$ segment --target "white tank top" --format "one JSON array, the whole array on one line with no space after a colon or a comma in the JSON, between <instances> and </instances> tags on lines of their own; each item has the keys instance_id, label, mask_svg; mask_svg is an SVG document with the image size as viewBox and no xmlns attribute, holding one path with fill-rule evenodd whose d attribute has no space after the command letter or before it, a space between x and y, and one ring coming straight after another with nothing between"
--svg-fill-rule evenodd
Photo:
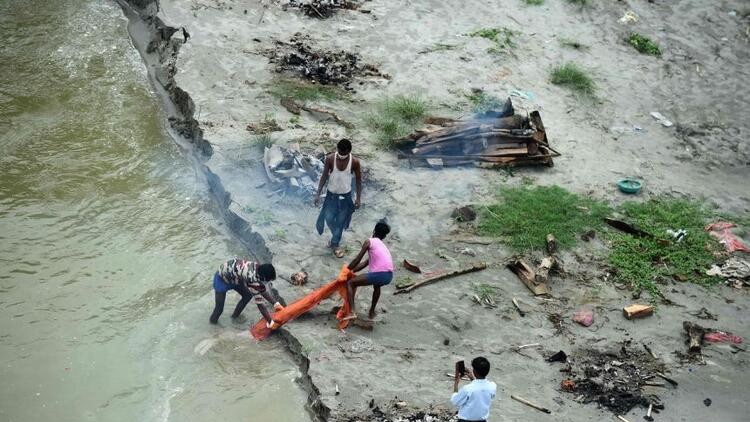
<instances>
[{"instance_id":1,"label":"white tank top","mask_svg":"<svg viewBox=\"0 0 750 422\"><path fill-rule=\"evenodd\" d=\"M333 168L329 176L328 187L328 191L335 194L346 194L351 191L352 175L351 169L352 163L352 156L350 152L349 156L349 160L344 171L338 169L337 162L339 156L337 152L335 152L334 159Z\"/></svg>"}]
</instances>

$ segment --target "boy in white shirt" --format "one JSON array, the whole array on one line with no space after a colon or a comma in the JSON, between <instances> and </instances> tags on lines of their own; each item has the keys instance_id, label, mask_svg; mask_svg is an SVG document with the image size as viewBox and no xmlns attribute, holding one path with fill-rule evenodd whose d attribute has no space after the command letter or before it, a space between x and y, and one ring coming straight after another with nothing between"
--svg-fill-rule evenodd
<instances>
[{"instance_id":1,"label":"boy in white shirt","mask_svg":"<svg viewBox=\"0 0 750 422\"><path fill-rule=\"evenodd\" d=\"M471 361L472 370L467 373L472 382L459 390L458 386L462 375L457 362L456 367L454 385L454 392L451 398L451 402L458 410L458 422L485 422L489 415L491 400L495 398L497 387L495 383L487 380L486 377L490 369L490 363L485 357L477 357Z\"/></svg>"}]
</instances>

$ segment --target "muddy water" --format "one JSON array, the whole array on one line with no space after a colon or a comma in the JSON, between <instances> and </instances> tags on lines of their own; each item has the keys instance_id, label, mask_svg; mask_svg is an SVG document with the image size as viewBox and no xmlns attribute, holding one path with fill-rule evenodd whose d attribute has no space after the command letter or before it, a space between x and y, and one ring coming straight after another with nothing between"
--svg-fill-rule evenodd
<instances>
[{"instance_id":1,"label":"muddy water","mask_svg":"<svg viewBox=\"0 0 750 422\"><path fill-rule=\"evenodd\" d=\"M310 419L304 410L305 395L293 381L300 373L279 342L255 344L247 338L246 323L230 322L227 309L218 328L207 324L213 298L209 280L214 268L225 257L243 253L216 222L202 181L195 173L187 155L166 137L156 102L151 93L138 54L131 48L121 10L111 2L91 0L29 1L0 1L0 262L0 421L152 421L259 420L301 421ZM247 320L257 318L257 309L246 309ZM236 297L230 297L227 307L233 307Z\"/></svg>"}]
</instances>

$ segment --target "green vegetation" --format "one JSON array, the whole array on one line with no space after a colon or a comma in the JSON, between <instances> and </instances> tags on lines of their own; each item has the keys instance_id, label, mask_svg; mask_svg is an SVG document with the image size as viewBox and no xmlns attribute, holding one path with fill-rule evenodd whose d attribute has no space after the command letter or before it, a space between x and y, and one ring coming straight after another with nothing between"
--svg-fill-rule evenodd
<instances>
[{"instance_id":1,"label":"green vegetation","mask_svg":"<svg viewBox=\"0 0 750 422\"><path fill-rule=\"evenodd\" d=\"M479 235L502 237L509 246L518 251L540 249L546 245L546 234L552 234L556 237L559 248L572 247L576 243L577 235L591 229L597 229L602 226L604 217L610 213L609 207L596 201L576 195L556 186L547 187L539 186L524 186L522 187L506 187L499 190L500 202L486 207L480 214L478 229Z\"/></svg>"},{"instance_id":2,"label":"green vegetation","mask_svg":"<svg viewBox=\"0 0 750 422\"><path fill-rule=\"evenodd\" d=\"M497 287L484 283L476 284L472 283L472 289L477 297L482 301L486 303L493 303L494 299L497 295Z\"/></svg>"},{"instance_id":3,"label":"green vegetation","mask_svg":"<svg viewBox=\"0 0 750 422\"><path fill-rule=\"evenodd\" d=\"M705 275L705 271L715 262L714 251L718 251L719 244L703 230L710 214L703 205L689 201L672 199L655 199L643 203L629 202L622 205L624 215L641 229L652 234L655 238L638 238L633 236L617 233L614 239L609 259L611 263L617 270L617 279L629 283L636 289L649 291L654 299L661 296L657 281L672 278L707 285L716 283L718 279ZM685 229L688 234L679 242L666 242L672 238L665 230Z\"/></svg>"},{"instance_id":4,"label":"green vegetation","mask_svg":"<svg viewBox=\"0 0 750 422\"><path fill-rule=\"evenodd\" d=\"M262 134L256 135L252 138L252 143L257 146L261 148L269 147L273 145L274 141L270 134L266 133Z\"/></svg>"},{"instance_id":5,"label":"green vegetation","mask_svg":"<svg viewBox=\"0 0 750 422\"><path fill-rule=\"evenodd\" d=\"M564 86L578 93L588 96L593 96L596 90L596 87L594 82L586 72L576 64L572 62L569 62L552 69L550 73L550 82L556 85Z\"/></svg>"},{"instance_id":6,"label":"green vegetation","mask_svg":"<svg viewBox=\"0 0 750 422\"><path fill-rule=\"evenodd\" d=\"M544 4L544 0L524 0L524 3L528 5L540 5Z\"/></svg>"},{"instance_id":7,"label":"green vegetation","mask_svg":"<svg viewBox=\"0 0 750 422\"><path fill-rule=\"evenodd\" d=\"M317 83L311 83L303 81L291 79L276 79L269 91L274 97L281 98L287 97L302 102L321 100L335 101L348 98L348 93L339 87L331 85L324 85Z\"/></svg>"},{"instance_id":8,"label":"green vegetation","mask_svg":"<svg viewBox=\"0 0 750 422\"><path fill-rule=\"evenodd\" d=\"M634 32L629 35L626 41L638 51L643 54L651 55L656 56L661 56L662 53L657 43L649 38L643 35Z\"/></svg>"},{"instance_id":9,"label":"green vegetation","mask_svg":"<svg viewBox=\"0 0 750 422\"><path fill-rule=\"evenodd\" d=\"M567 0L567 2L574 5L578 5L582 7L583 7L588 5L588 0Z\"/></svg>"},{"instance_id":10,"label":"green vegetation","mask_svg":"<svg viewBox=\"0 0 750 422\"><path fill-rule=\"evenodd\" d=\"M560 40L560 44L564 47L570 48L581 51L585 51L589 50L589 46L573 39L567 38L561 38Z\"/></svg>"},{"instance_id":11,"label":"green vegetation","mask_svg":"<svg viewBox=\"0 0 750 422\"><path fill-rule=\"evenodd\" d=\"M421 120L425 115L429 107L428 103L420 97L414 96L406 96L403 95L387 99L378 105L376 112L367 117L367 122L370 127L377 132L378 141L382 147L391 148L394 146L394 140L405 136L412 132L416 127L422 124Z\"/></svg>"},{"instance_id":12,"label":"green vegetation","mask_svg":"<svg viewBox=\"0 0 750 422\"><path fill-rule=\"evenodd\" d=\"M516 45L513 39L515 32L502 26L501 28L483 28L468 34L467 35L471 37L478 37L487 39L493 42L496 45L486 50L491 53L498 53L504 50L509 50L516 47Z\"/></svg>"},{"instance_id":13,"label":"green vegetation","mask_svg":"<svg viewBox=\"0 0 750 422\"><path fill-rule=\"evenodd\" d=\"M294 115L289 119L289 123L293 124L295 125L300 123L300 116L296 115Z\"/></svg>"},{"instance_id":14,"label":"green vegetation","mask_svg":"<svg viewBox=\"0 0 750 422\"><path fill-rule=\"evenodd\" d=\"M505 101L496 96L487 93L481 90L473 90L467 97L472 107L472 111L476 113L482 113L491 110L495 110L502 109L505 103Z\"/></svg>"},{"instance_id":15,"label":"green vegetation","mask_svg":"<svg viewBox=\"0 0 750 422\"><path fill-rule=\"evenodd\" d=\"M436 43L431 46L419 51L420 54L432 53L433 52L453 50L457 48L459 46L454 44L440 43Z\"/></svg>"},{"instance_id":16,"label":"green vegetation","mask_svg":"<svg viewBox=\"0 0 750 422\"><path fill-rule=\"evenodd\" d=\"M266 226L276 222L272 212L268 209L254 208L250 206L244 206L243 211L249 215L252 215L252 221L256 224L262 226Z\"/></svg>"}]
</instances>

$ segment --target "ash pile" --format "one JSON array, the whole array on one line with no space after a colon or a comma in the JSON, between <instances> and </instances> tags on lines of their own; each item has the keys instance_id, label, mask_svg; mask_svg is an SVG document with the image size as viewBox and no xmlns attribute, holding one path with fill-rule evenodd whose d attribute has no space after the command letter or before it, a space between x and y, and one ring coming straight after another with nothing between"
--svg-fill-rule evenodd
<instances>
[{"instance_id":1,"label":"ash pile","mask_svg":"<svg viewBox=\"0 0 750 422\"><path fill-rule=\"evenodd\" d=\"M305 154L301 152L298 144L294 144L289 148L284 148L277 145L266 147L264 151L263 162L266 174L275 192L281 194L291 193L307 199L312 198L317 190L317 183L324 168L323 158L326 154L322 150L313 154Z\"/></svg>"},{"instance_id":2,"label":"ash pile","mask_svg":"<svg viewBox=\"0 0 750 422\"><path fill-rule=\"evenodd\" d=\"M645 351L629 349L630 341L621 344L618 350L602 351L586 349L579 350L570 357L567 366L560 371L568 374L569 378L561 382L562 389L575 395L575 400L584 403L594 402L618 415L626 414L633 408L637 406L659 410L664 408L656 392L666 387L663 381L667 379L663 374L665 365Z\"/></svg>"},{"instance_id":3,"label":"ash pile","mask_svg":"<svg viewBox=\"0 0 750 422\"><path fill-rule=\"evenodd\" d=\"M270 62L276 65L275 70L280 73L285 72L294 74L311 81L325 85L341 85L345 87L356 77L378 77L386 79L391 79L388 75L380 72L375 65L362 63L360 55L342 50L323 50L314 48L311 43L310 37L296 32L288 42L276 41L276 48L264 52Z\"/></svg>"},{"instance_id":4,"label":"ash pile","mask_svg":"<svg viewBox=\"0 0 750 422\"><path fill-rule=\"evenodd\" d=\"M357 2L345 0L290 0L281 6L285 10L290 7L299 9L301 12L307 16L322 19L326 19L332 17L339 9L355 10L360 6Z\"/></svg>"},{"instance_id":5,"label":"ash pile","mask_svg":"<svg viewBox=\"0 0 750 422\"><path fill-rule=\"evenodd\" d=\"M561 155L551 147L539 111L533 111L527 115L515 113L510 97L501 110L487 112L474 116L467 120L435 119L437 123L418 130L404 138L397 140L397 145L400 150L399 158L407 159L414 164L436 168L447 166L472 165L479 167L488 168L521 165L553 165L553 158Z\"/></svg>"}]
</instances>

